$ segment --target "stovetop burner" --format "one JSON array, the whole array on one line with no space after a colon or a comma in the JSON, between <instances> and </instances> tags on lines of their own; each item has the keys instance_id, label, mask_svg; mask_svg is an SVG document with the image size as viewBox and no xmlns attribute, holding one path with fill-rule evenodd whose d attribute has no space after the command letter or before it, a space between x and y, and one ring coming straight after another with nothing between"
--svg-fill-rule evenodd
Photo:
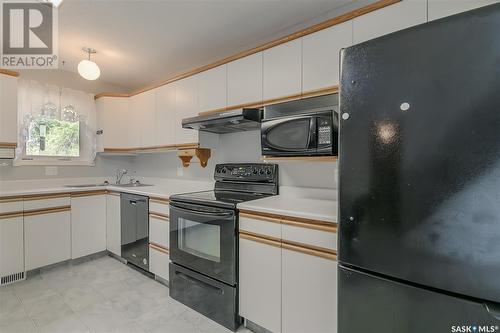
<instances>
[{"instance_id":1,"label":"stovetop burner","mask_svg":"<svg viewBox=\"0 0 500 333\"><path fill-rule=\"evenodd\" d=\"M214 177L216 181L214 190L173 195L169 199L174 202L182 202L198 204L216 207L235 209L238 203L254 200L278 194L278 166L274 164L266 164L249 163L245 164L218 164L215 168L215 173Z\"/></svg>"},{"instance_id":2,"label":"stovetop burner","mask_svg":"<svg viewBox=\"0 0 500 333\"><path fill-rule=\"evenodd\" d=\"M201 204L219 207L230 208L235 209L237 204L243 202L259 199L272 195L271 194L257 193L251 193L232 191L217 191L211 190L209 191L205 191L182 194L174 195L169 198L173 201L177 201L190 203Z\"/></svg>"}]
</instances>

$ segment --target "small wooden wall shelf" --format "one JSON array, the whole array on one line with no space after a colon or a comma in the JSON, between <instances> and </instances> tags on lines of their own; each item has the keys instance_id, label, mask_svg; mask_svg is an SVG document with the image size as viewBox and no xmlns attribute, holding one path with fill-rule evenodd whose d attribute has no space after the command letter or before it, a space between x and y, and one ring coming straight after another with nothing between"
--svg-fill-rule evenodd
<instances>
[{"instance_id":1,"label":"small wooden wall shelf","mask_svg":"<svg viewBox=\"0 0 500 333\"><path fill-rule=\"evenodd\" d=\"M182 162L184 168L185 167L189 167L189 166L192 162L192 158L196 156L198 159L200 164L203 168L207 166L208 161L211 156L211 150L207 148L196 148L192 149L179 149L178 151L178 155Z\"/></svg>"},{"instance_id":2,"label":"small wooden wall shelf","mask_svg":"<svg viewBox=\"0 0 500 333\"><path fill-rule=\"evenodd\" d=\"M285 157L263 156L262 156L261 160L270 161L308 161L327 162L331 162L338 161L338 156L307 156Z\"/></svg>"}]
</instances>

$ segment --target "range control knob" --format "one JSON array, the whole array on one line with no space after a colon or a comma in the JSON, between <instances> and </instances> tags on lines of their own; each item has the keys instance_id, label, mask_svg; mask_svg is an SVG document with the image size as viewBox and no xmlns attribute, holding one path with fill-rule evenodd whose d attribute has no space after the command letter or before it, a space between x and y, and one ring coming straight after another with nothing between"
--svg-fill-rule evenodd
<instances>
[{"instance_id":1,"label":"range control knob","mask_svg":"<svg viewBox=\"0 0 500 333\"><path fill-rule=\"evenodd\" d=\"M258 170L257 169L253 169L253 174L257 174L258 172Z\"/></svg>"},{"instance_id":2,"label":"range control knob","mask_svg":"<svg viewBox=\"0 0 500 333\"><path fill-rule=\"evenodd\" d=\"M266 173L268 174L266 175L271 175L272 174L272 170L271 169L267 169Z\"/></svg>"},{"instance_id":3,"label":"range control knob","mask_svg":"<svg viewBox=\"0 0 500 333\"><path fill-rule=\"evenodd\" d=\"M221 171L221 172L225 174L226 172L227 174L227 170L224 166Z\"/></svg>"},{"instance_id":4,"label":"range control knob","mask_svg":"<svg viewBox=\"0 0 500 333\"><path fill-rule=\"evenodd\" d=\"M262 169L260 169L259 172L260 175L263 175L264 174L264 170Z\"/></svg>"}]
</instances>

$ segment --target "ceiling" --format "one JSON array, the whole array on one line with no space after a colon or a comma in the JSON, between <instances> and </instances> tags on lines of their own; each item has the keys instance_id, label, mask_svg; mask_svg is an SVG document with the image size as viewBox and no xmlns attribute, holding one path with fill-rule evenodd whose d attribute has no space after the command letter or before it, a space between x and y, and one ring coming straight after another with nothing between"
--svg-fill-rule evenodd
<instances>
[{"instance_id":1,"label":"ceiling","mask_svg":"<svg viewBox=\"0 0 500 333\"><path fill-rule=\"evenodd\" d=\"M59 8L59 38L60 60L65 60L64 70L76 71L77 63L86 56L81 49L85 46L94 48L99 52L91 58L100 66L102 74L100 80L111 83L131 91L160 82L173 76L215 61L275 39L374 1L364 0L150 0L146 1L134 0L65 0Z\"/></svg>"}]
</instances>

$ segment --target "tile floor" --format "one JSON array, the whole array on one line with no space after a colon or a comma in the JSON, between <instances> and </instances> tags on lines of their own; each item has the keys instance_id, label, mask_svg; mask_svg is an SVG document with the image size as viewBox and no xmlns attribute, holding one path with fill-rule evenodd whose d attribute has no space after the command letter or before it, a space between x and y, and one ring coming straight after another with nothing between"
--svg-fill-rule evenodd
<instances>
[{"instance_id":1,"label":"tile floor","mask_svg":"<svg viewBox=\"0 0 500 333\"><path fill-rule=\"evenodd\" d=\"M86 332L96 332L138 333L147 332L178 333L229 333L230 331L169 297L168 288L130 268L113 258L106 256L76 264L66 264L45 270L25 281L0 288L0 333L48 332L53 333ZM238 332L251 332L242 327Z\"/></svg>"}]
</instances>

